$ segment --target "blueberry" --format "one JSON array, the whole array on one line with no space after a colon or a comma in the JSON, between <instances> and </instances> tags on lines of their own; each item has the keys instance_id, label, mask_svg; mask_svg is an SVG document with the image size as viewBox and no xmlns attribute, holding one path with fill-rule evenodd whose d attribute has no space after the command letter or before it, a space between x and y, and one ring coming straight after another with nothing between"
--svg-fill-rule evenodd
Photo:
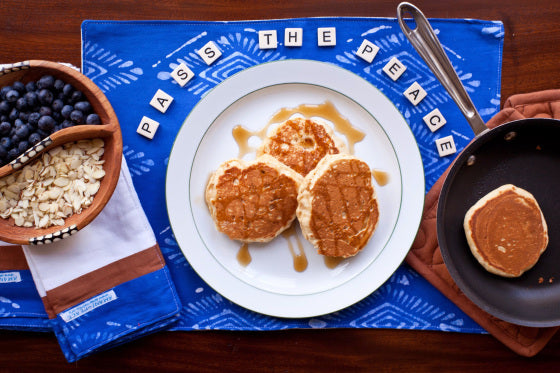
<instances>
[{"instance_id":1,"label":"blueberry","mask_svg":"<svg viewBox=\"0 0 560 373\"><path fill-rule=\"evenodd\" d=\"M12 127L10 123L5 121L0 123L0 134L5 135L9 133Z\"/></svg>"},{"instance_id":2,"label":"blueberry","mask_svg":"<svg viewBox=\"0 0 560 373\"><path fill-rule=\"evenodd\" d=\"M30 113L29 111L24 111L26 112L20 112L19 116L18 118L25 122L27 122L29 117Z\"/></svg>"},{"instance_id":3,"label":"blueberry","mask_svg":"<svg viewBox=\"0 0 560 373\"><path fill-rule=\"evenodd\" d=\"M67 120L62 121L61 125L61 129L67 128L71 127L75 125L76 124L71 121L71 120L65 119Z\"/></svg>"},{"instance_id":4,"label":"blueberry","mask_svg":"<svg viewBox=\"0 0 560 373\"><path fill-rule=\"evenodd\" d=\"M18 147L18 151L21 153L25 152L30 146L28 141L27 140L23 140L19 142Z\"/></svg>"},{"instance_id":5,"label":"blueberry","mask_svg":"<svg viewBox=\"0 0 560 373\"><path fill-rule=\"evenodd\" d=\"M62 109L61 110L61 115L66 119L70 117L70 114L74 109L72 105L64 105Z\"/></svg>"},{"instance_id":6,"label":"blueberry","mask_svg":"<svg viewBox=\"0 0 560 373\"><path fill-rule=\"evenodd\" d=\"M11 143L14 144L18 144L21 139L17 136L18 135L14 133L10 138Z\"/></svg>"},{"instance_id":7,"label":"blueberry","mask_svg":"<svg viewBox=\"0 0 560 373\"><path fill-rule=\"evenodd\" d=\"M34 132L30 134L28 140L30 144L30 145L34 145L41 141L41 137L38 133Z\"/></svg>"},{"instance_id":8,"label":"blueberry","mask_svg":"<svg viewBox=\"0 0 560 373\"><path fill-rule=\"evenodd\" d=\"M42 106L39 110L40 115L43 116L48 116L52 115L52 109L50 107L46 106Z\"/></svg>"},{"instance_id":9,"label":"blueberry","mask_svg":"<svg viewBox=\"0 0 560 373\"><path fill-rule=\"evenodd\" d=\"M11 109L11 105L6 100L2 100L1 102L0 100L0 113L3 114L7 114L9 113Z\"/></svg>"},{"instance_id":10,"label":"blueberry","mask_svg":"<svg viewBox=\"0 0 560 373\"><path fill-rule=\"evenodd\" d=\"M53 102L54 96L52 92L50 90L46 89L41 89L38 93L38 97L39 103L41 103L43 105L49 105Z\"/></svg>"},{"instance_id":11,"label":"blueberry","mask_svg":"<svg viewBox=\"0 0 560 373\"><path fill-rule=\"evenodd\" d=\"M0 140L0 145L7 149L11 148L12 144L12 143L9 137L2 137Z\"/></svg>"},{"instance_id":12,"label":"blueberry","mask_svg":"<svg viewBox=\"0 0 560 373\"><path fill-rule=\"evenodd\" d=\"M65 97L70 98L72 95L74 91L74 87L71 84L67 83L63 88L62 92Z\"/></svg>"},{"instance_id":13,"label":"blueberry","mask_svg":"<svg viewBox=\"0 0 560 373\"><path fill-rule=\"evenodd\" d=\"M8 91L12 90L12 87L10 86L5 86L0 89L0 97L2 100L6 99L6 95Z\"/></svg>"},{"instance_id":14,"label":"blueberry","mask_svg":"<svg viewBox=\"0 0 560 373\"><path fill-rule=\"evenodd\" d=\"M28 120L29 124L34 125L32 126L37 126L39 119L41 116L42 115L38 112L34 112L30 114Z\"/></svg>"},{"instance_id":15,"label":"blueberry","mask_svg":"<svg viewBox=\"0 0 560 373\"><path fill-rule=\"evenodd\" d=\"M57 91L62 91L65 85L65 84L62 80L58 79L56 79L53 84L53 88Z\"/></svg>"},{"instance_id":16,"label":"blueberry","mask_svg":"<svg viewBox=\"0 0 560 373\"><path fill-rule=\"evenodd\" d=\"M87 101L79 101L81 102L77 102L74 106L75 109L78 110L82 111L85 114L91 112L92 108L89 102Z\"/></svg>"},{"instance_id":17,"label":"blueberry","mask_svg":"<svg viewBox=\"0 0 560 373\"><path fill-rule=\"evenodd\" d=\"M22 95L25 93L26 89L25 90L25 86L21 81L17 81L12 84L12 88L17 91Z\"/></svg>"},{"instance_id":18,"label":"blueberry","mask_svg":"<svg viewBox=\"0 0 560 373\"><path fill-rule=\"evenodd\" d=\"M73 104L83 100L84 98L82 92L77 90L73 92L70 99L70 103L72 103Z\"/></svg>"},{"instance_id":19,"label":"blueberry","mask_svg":"<svg viewBox=\"0 0 560 373\"><path fill-rule=\"evenodd\" d=\"M33 92L27 92L24 96L27 101L27 104L32 108L38 105L38 97L36 92L32 91Z\"/></svg>"},{"instance_id":20,"label":"blueberry","mask_svg":"<svg viewBox=\"0 0 560 373\"><path fill-rule=\"evenodd\" d=\"M63 107L64 107L64 102L60 99L55 99L52 103L51 108L52 106L53 111L60 112Z\"/></svg>"},{"instance_id":21,"label":"blueberry","mask_svg":"<svg viewBox=\"0 0 560 373\"><path fill-rule=\"evenodd\" d=\"M0 158L5 159L7 157L8 153L7 149L4 147L0 145Z\"/></svg>"},{"instance_id":22,"label":"blueberry","mask_svg":"<svg viewBox=\"0 0 560 373\"><path fill-rule=\"evenodd\" d=\"M27 126L23 124L16 127L16 130L15 135L21 140L26 139L29 135L29 130Z\"/></svg>"},{"instance_id":23,"label":"blueberry","mask_svg":"<svg viewBox=\"0 0 560 373\"><path fill-rule=\"evenodd\" d=\"M12 160L16 158L17 158L20 153L18 152L17 148L10 148L8 152L8 160Z\"/></svg>"},{"instance_id":24,"label":"blueberry","mask_svg":"<svg viewBox=\"0 0 560 373\"><path fill-rule=\"evenodd\" d=\"M53 87L54 83L55 80L53 76L49 75L44 75L39 79L37 83L37 87L40 89L48 89L52 87Z\"/></svg>"},{"instance_id":25,"label":"blueberry","mask_svg":"<svg viewBox=\"0 0 560 373\"><path fill-rule=\"evenodd\" d=\"M25 86L27 92L32 92L37 90L36 84L35 81L29 81Z\"/></svg>"},{"instance_id":26,"label":"blueberry","mask_svg":"<svg viewBox=\"0 0 560 373\"><path fill-rule=\"evenodd\" d=\"M9 115L9 119L12 121L13 121L18 118L20 113L18 109L17 111L17 108L13 108L10 113Z\"/></svg>"},{"instance_id":27,"label":"blueberry","mask_svg":"<svg viewBox=\"0 0 560 373\"><path fill-rule=\"evenodd\" d=\"M16 127L20 126L24 124L22 120L19 118L17 118L13 123L14 127Z\"/></svg>"},{"instance_id":28,"label":"blueberry","mask_svg":"<svg viewBox=\"0 0 560 373\"><path fill-rule=\"evenodd\" d=\"M19 98L20 97L20 93L14 89L11 89L6 93L5 98L7 101L12 103L16 102Z\"/></svg>"},{"instance_id":29,"label":"blueberry","mask_svg":"<svg viewBox=\"0 0 560 373\"><path fill-rule=\"evenodd\" d=\"M50 116L46 115L40 118L38 122L38 128L43 131L47 132L47 135L53 130L56 124L55 120Z\"/></svg>"},{"instance_id":30,"label":"blueberry","mask_svg":"<svg viewBox=\"0 0 560 373\"><path fill-rule=\"evenodd\" d=\"M79 110L73 110L70 115L70 118L74 123L81 124L84 122L84 114Z\"/></svg>"},{"instance_id":31,"label":"blueberry","mask_svg":"<svg viewBox=\"0 0 560 373\"><path fill-rule=\"evenodd\" d=\"M64 119L60 113L61 112L53 112L51 116L54 118L57 123L59 123Z\"/></svg>"},{"instance_id":32,"label":"blueberry","mask_svg":"<svg viewBox=\"0 0 560 373\"><path fill-rule=\"evenodd\" d=\"M93 113L91 114L89 114L86 119L86 124L93 124L97 125L102 123L101 122L100 118L97 114Z\"/></svg>"},{"instance_id":33,"label":"blueberry","mask_svg":"<svg viewBox=\"0 0 560 373\"><path fill-rule=\"evenodd\" d=\"M29 107L27 101L25 97L20 97L16 102L16 108L21 111L24 111L28 109Z\"/></svg>"}]
</instances>

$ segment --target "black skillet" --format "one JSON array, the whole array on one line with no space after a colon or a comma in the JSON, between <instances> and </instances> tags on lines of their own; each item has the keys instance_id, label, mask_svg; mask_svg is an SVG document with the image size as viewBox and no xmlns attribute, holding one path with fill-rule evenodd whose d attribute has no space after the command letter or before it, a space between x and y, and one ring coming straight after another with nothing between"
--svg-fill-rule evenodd
<instances>
[{"instance_id":1,"label":"black skillet","mask_svg":"<svg viewBox=\"0 0 560 373\"><path fill-rule=\"evenodd\" d=\"M487 128L476 110L427 20L416 7L408 3L400 3L397 14L401 28L411 43L460 108L476 135L473 141L461 152L452 165L442 187L437 210L437 233L439 246L446 266L453 279L464 294L479 307L495 317L519 325L538 327L560 326L560 220L560 121L552 119L525 119L509 122L492 129ZM535 266L518 278L504 278L487 272L472 255L466 240L463 225L463 219L468 209L491 190L508 183L521 187L534 195L540 206L548 226L549 236L548 247ZM405 23L404 16L412 16L416 28L410 29Z\"/></svg>"}]
</instances>

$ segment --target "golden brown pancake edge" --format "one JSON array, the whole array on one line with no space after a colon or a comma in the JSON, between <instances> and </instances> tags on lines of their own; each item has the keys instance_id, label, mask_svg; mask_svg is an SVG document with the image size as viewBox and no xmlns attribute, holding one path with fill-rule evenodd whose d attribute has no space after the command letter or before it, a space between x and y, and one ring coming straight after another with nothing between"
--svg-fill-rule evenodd
<instances>
[{"instance_id":1,"label":"golden brown pancake edge","mask_svg":"<svg viewBox=\"0 0 560 373\"><path fill-rule=\"evenodd\" d=\"M217 230L225 234L231 239L243 242L269 242L292 224L296 217L297 195L302 176L269 155L263 155L252 161L246 161L238 159L232 159L222 163L209 179L205 193L205 199L215 226Z\"/></svg>"},{"instance_id":2,"label":"golden brown pancake edge","mask_svg":"<svg viewBox=\"0 0 560 373\"><path fill-rule=\"evenodd\" d=\"M350 257L355 255L363 249L375 231L379 220L379 208L374 188L371 179L371 170L367 164L355 156L344 154L326 155L318 164L304 179L299 189L297 216L304 236L317 250L319 254L332 257ZM342 177L340 171L347 171L350 164L356 167ZM334 215L330 210L337 211Z\"/></svg>"},{"instance_id":3,"label":"golden brown pancake edge","mask_svg":"<svg viewBox=\"0 0 560 373\"><path fill-rule=\"evenodd\" d=\"M527 191L511 184L505 184L487 194L474 204L466 213L463 224L467 241L472 254L477 260L488 272L505 277L518 277L535 265L548 245L548 231L545 219L539 206L533 195Z\"/></svg>"}]
</instances>

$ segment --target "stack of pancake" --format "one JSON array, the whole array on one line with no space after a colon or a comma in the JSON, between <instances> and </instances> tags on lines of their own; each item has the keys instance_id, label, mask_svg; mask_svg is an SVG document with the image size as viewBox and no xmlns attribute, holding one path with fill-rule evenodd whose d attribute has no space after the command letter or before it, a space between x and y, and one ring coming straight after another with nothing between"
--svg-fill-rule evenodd
<instances>
[{"instance_id":1,"label":"stack of pancake","mask_svg":"<svg viewBox=\"0 0 560 373\"><path fill-rule=\"evenodd\" d=\"M263 142L257 152L257 158L250 162L234 159L223 163L212 175L206 188L206 201L217 229L232 239L244 242L268 242L290 226L297 215L304 237L317 248L319 254L332 257L350 257L362 250L374 232L379 218L378 204L371 180L371 170L365 162L348 154L343 141L336 136L328 124L318 119L298 118L290 119L279 125Z\"/></svg>"}]
</instances>

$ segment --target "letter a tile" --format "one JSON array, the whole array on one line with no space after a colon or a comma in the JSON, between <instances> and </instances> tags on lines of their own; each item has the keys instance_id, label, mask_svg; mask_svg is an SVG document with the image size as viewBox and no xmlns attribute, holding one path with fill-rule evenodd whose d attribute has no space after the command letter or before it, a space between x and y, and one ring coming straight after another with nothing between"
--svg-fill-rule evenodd
<instances>
[{"instance_id":1,"label":"letter a tile","mask_svg":"<svg viewBox=\"0 0 560 373\"><path fill-rule=\"evenodd\" d=\"M158 89L156 93L150 102L150 105L161 112L164 113L166 112L173 100L173 97L169 95L160 89Z\"/></svg>"},{"instance_id":2,"label":"letter a tile","mask_svg":"<svg viewBox=\"0 0 560 373\"><path fill-rule=\"evenodd\" d=\"M411 103L416 106L417 105L426 97L427 93L417 82L414 82L404 93L404 94Z\"/></svg>"}]
</instances>

